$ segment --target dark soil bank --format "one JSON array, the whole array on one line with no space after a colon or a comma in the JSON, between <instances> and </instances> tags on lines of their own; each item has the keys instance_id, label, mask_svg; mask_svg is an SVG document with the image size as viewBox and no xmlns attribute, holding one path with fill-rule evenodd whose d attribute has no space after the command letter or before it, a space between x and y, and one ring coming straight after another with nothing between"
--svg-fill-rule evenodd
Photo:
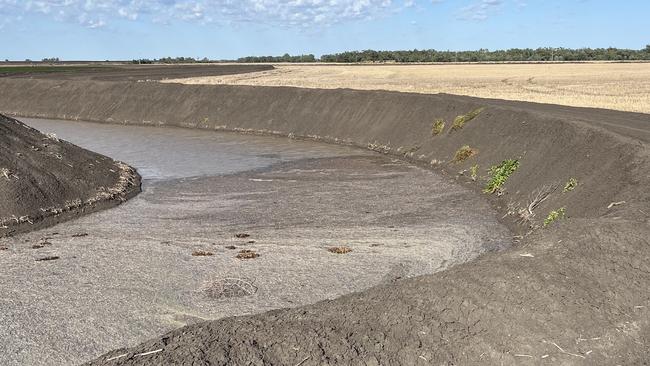
<instances>
[{"instance_id":1,"label":"dark soil bank","mask_svg":"<svg viewBox=\"0 0 650 366\"><path fill-rule=\"evenodd\" d=\"M204 76L213 76L238 74L270 70L275 68L270 65L184 65L180 68L176 65L103 65L99 66L68 66L50 67L46 66L34 67L32 72L26 67L19 68L20 72L7 75L0 74L0 77L7 76L14 78L32 78L62 80L135 81L141 82L165 79Z\"/></svg>"},{"instance_id":2,"label":"dark soil bank","mask_svg":"<svg viewBox=\"0 0 650 366\"><path fill-rule=\"evenodd\" d=\"M13 119L0 115L0 237L55 224L82 212L87 212L114 205L139 191L139 177L130 167L106 157L80 148L59 139L52 135L47 136Z\"/></svg>"},{"instance_id":3,"label":"dark soil bank","mask_svg":"<svg viewBox=\"0 0 650 366\"><path fill-rule=\"evenodd\" d=\"M130 349L115 351L96 360L93 364L243 364L247 365L396 364L587 364L592 365L647 364L650 338L650 256L648 131L650 127L649 115L438 95L420 95L388 92L221 86L186 86L173 84L1 79L0 111L27 116L141 124L169 125L285 135L357 145L427 163L481 192L489 179L488 168L508 159L517 159L519 167L492 198L513 230L523 234L519 244L508 251L490 254L438 274L394 282L363 292L309 306L191 325ZM454 118L484 108L462 126L451 130ZM453 161L457 151L466 144L473 154L461 163ZM441 134L432 134L437 118L446 122Z\"/></svg>"}]
</instances>

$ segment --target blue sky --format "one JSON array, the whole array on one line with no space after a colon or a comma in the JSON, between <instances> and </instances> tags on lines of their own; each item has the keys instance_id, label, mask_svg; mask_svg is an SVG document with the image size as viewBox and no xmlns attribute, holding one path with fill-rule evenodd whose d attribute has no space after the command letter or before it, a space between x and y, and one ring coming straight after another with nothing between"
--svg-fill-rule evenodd
<instances>
[{"instance_id":1,"label":"blue sky","mask_svg":"<svg viewBox=\"0 0 650 366\"><path fill-rule=\"evenodd\" d=\"M614 47L639 49L650 43L650 0L644 0L383 0L38 0L0 0L0 59L23 60L27 58L38 60L46 57L93 60L147 58L175 56L207 57L213 59L226 59L249 55L320 54L347 50L432 48L441 50L496 49L519 47Z\"/></svg>"}]
</instances>

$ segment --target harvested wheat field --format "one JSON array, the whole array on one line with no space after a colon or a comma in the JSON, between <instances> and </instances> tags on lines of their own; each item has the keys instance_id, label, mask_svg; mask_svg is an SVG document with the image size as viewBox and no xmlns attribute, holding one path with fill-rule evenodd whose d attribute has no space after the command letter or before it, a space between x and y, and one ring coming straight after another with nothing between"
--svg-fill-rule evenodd
<instances>
[{"instance_id":1,"label":"harvested wheat field","mask_svg":"<svg viewBox=\"0 0 650 366\"><path fill-rule=\"evenodd\" d=\"M275 65L275 69L245 74L210 76L167 80L163 82L176 82L188 84L214 84L280 86L335 89L342 88L369 90L386 90L423 93L444 93L489 98L525 101L583 107L602 108L635 112L650 113L650 63L598 63L544 64L505 64L389 65Z\"/></svg>"}]
</instances>

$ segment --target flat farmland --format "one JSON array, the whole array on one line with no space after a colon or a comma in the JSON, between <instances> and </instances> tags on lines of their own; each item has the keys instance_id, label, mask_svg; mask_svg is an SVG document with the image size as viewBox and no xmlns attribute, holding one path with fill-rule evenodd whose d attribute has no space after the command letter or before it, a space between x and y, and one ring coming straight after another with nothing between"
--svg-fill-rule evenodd
<instances>
[{"instance_id":1,"label":"flat farmland","mask_svg":"<svg viewBox=\"0 0 650 366\"><path fill-rule=\"evenodd\" d=\"M344 88L371 90L386 90L422 93L445 93L490 98L525 101L646 113L650 113L650 63L568 63L564 64L510 64L360 65L276 65L274 70L232 75L210 76L164 80L164 82L177 82L189 84L219 84L242 85L284 86L333 89Z\"/></svg>"}]
</instances>

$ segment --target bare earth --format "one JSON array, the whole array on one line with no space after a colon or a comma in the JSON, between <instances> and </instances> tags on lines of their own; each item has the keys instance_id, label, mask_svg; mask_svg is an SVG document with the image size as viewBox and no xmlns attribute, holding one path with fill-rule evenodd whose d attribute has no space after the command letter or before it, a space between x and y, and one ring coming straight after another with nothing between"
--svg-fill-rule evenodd
<instances>
[{"instance_id":1,"label":"bare earth","mask_svg":"<svg viewBox=\"0 0 650 366\"><path fill-rule=\"evenodd\" d=\"M265 133L366 146L399 159L406 157L456 178L457 186L409 163L365 156L295 161L265 170L157 185L120 207L57 226L56 232L34 232L1 241L0 262L11 280L1 282L0 324L6 324L6 363L68 363L93 357L104 349L120 346L179 325L188 325L130 348L116 349L91 362L97 365L400 365L510 365L531 364L576 365L647 365L650 340L650 211L647 184L650 173L650 120L647 114L455 96L362 91L165 84L154 82L109 82L92 79L59 80L0 78L0 111L19 115ZM482 192L490 167L516 157L521 165L496 196L464 194L455 188ZM489 252L503 242L490 235L490 208L486 196L511 230L526 234L505 251ZM454 153L465 144L479 152L462 163L453 162ZM452 121L478 109L482 111L461 129L452 130ZM233 279L255 279L256 292L232 285ZM566 208L566 217L541 227L551 211ZM489 250L475 259L451 266L449 253L468 260L478 253L471 249ZM556 190L534 209L530 205L547 186ZM261 257L242 261L235 257L240 250L255 250ZM453 254L437 246L438 237L461 249ZM349 246L353 252L337 255L326 250L332 246ZM242 302L260 311L278 306L289 308L251 315L229 316L254 312ZM447 122L442 134L431 134L436 118ZM55 261L36 261L35 254L59 256ZM579 185L566 192L562 189L572 177ZM193 256L198 250L213 251L213 256ZM209 311L212 302L232 306ZM299 305L348 293L353 293L305 306ZM470 239L457 241L461 227ZM440 273L418 276L422 268ZM466 173L476 165L476 181ZM234 233L249 233L251 238L234 238ZM47 237L50 245L33 250ZM524 226L527 213L537 214ZM83 229L88 236L72 238ZM86 331L102 333L95 338Z\"/></svg>"},{"instance_id":2,"label":"bare earth","mask_svg":"<svg viewBox=\"0 0 650 366\"><path fill-rule=\"evenodd\" d=\"M581 64L459 64L441 65L276 65L274 70L232 75L207 76L179 79L170 79L162 82L176 82L188 84L219 84L242 85L284 86L333 89L346 88L368 90L386 90L423 93L445 93L480 97L556 104L572 106L602 108L635 112L650 113L650 63L585 63Z\"/></svg>"},{"instance_id":3,"label":"bare earth","mask_svg":"<svg viewBox=\"0 0 650 366\"><path fill-rule=\"evenodd\" d=\"M432 273L478 257L483 252L510 244L510 232L493 220L493 213L485 200L477 200L470 190L442 179L436 174L399 161L360 152L364 155L304 160L277 165L273 168L220 177L192 178L148 183L142 194L118 208L80 218L51 229L0 240L0 266L4 278L0 283L0 313L1 365L71 365L90 360L115 348L126 347L195 322L309 304L401 279ZM242 250L252 250L260 257L246 260L236 258ZM330 253L327 248L344 246L353 250L345 254ZM235 238L235 233L246 233L251 237ZM38 261L45 257L58 257L51 261Z\"/></svg>"}]
</instances>

